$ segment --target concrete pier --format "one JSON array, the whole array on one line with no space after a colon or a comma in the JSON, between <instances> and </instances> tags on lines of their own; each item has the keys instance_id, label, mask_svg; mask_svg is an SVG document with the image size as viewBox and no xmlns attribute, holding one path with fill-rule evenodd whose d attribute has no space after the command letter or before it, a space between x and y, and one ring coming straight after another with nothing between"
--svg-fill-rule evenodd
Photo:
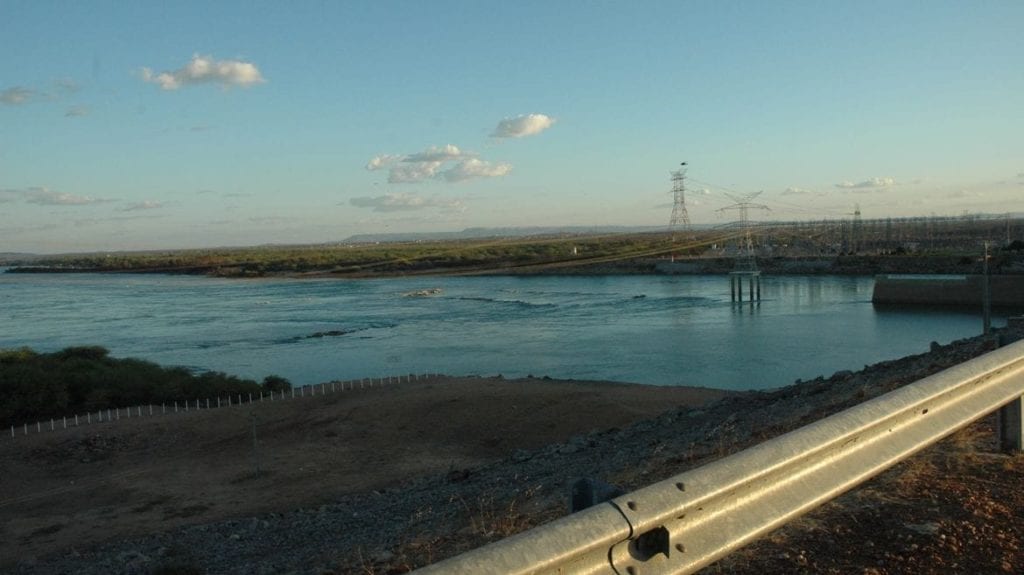
<instances>
[{"instance_id":1,"label":"concrete pier","mask_svg":"<svg viewBox=\"0 0 1024 575\"><path fill-rule=\"evenodd\" d=\"M748 301L753 302L760 302L761 298L760 271L735 271L730 273L731 300L740 302L744 301L744 279L746 279L748 294Z\"/></svg>"}]
</instances>

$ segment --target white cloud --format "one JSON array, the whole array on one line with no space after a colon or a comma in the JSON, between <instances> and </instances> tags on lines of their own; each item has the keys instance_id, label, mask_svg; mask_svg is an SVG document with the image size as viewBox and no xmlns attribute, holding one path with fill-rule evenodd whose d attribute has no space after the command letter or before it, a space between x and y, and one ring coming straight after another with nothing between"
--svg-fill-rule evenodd
<instances>
[{"instance_id":1,"label":"white cloud","mask_svg":"<svg viewBox=\"0 0 1024 575\"><path fill-rule=\"evenodd\" d=\"M147 210L158 209L164 206L163 202L151 200L147 200L140 202L131 204L120 209L119 211L126 212Z\"/></svg>"},{"instance_id":2,"label":"white cloud","mask_svg":"<svg viewBox=\"0 0 1024 575\"><path fill-rule=\"evenodd\" d=\"M494 177L501 177L510 173L512 166L507 163L502 163L494 164L474 158L470 158L457 163L451 168L442 172L440 174L447 182L459 182L477 178Z\"/></svg>"},{"instance_id":3,"label":"white cloud","mask_svg":"<svg viewBox=\"0 0 1024 575\"><path fill-rule=\"evenodd\" d=\"M432 146L421 152L404 155L383 154L370 159L364 168L370 171L388 169L388 183L420 183L434 178L450 182L458 182L479 178L504 176L511 171L511 165L504 163L493 164L479 159L475 153L464 151L451 143L444 146Z\"/></svg>"},{"instance_id":4,"label":"white cloud","mask_svg":"<svg viewBox=\"0 0 1024 575\"><path fill-rule=\"evenodd\" d=\"M0 91L0 103L8 105L20 105L26 103L37 95L36 91L20 86L13 87Z\"/></svg>"},{"instance_id":5,"label":"white cloud","mask_svg":"<svg viewBox=\"0 0 1024 575\"><path fill-rule=\"evenodd\" d=\"M506 118L500 121L491 136L497 138L519 138L538 134L549 128L555 123L555 119L543 114L528 114L519 116L512 118Z\"/></svg>"},{"instance_id":6,"label":"white cloud","mask_svg":"<svg viewBox=\"0 0 1024 575\"><path fill-rule=\"evenodd\" d=\"M373 171L386 168L403 159L402 155L396 155L385 154L383 155L376 156L369 161L366 166L367 170Z\"/></svg>"},{"instance_id":7,"label":"white cloud","mask_svg":"<svg viewBox=\"0 0 1024 575\"><path fill-rule=\"evenodd\" d=\"M458 159L474 155L462 152L456 145L448 144L442 147L433 146L422 152L406 156L402 158L401 162L441 162L458 160Z\"/></svg>"},{"instance_id":8,"label":"white cloud","mask_svg":"<svg viewBox=\"0 0 1024 575\"><path fill-rule=\"evenodd\" d=\"M408 193L395 194L389 193L382 196L352 198L349 203L353 206L363 208L370 208L376 212L391 212L419 210L433 208L455 211L461 211L465 209L461 201L439 198L428 198Z\"/></svg>"},{"instance_id":9,"label":"white cloud","mask_svg":"<svg viewBox=\"0 0 1024 575\"><path fill-rule=\"evenodd\" d=\"M106 199L83 196L68 193L60 192L43 187L32 187L24 189L12 189L0 190L0 197L6 196L9 198L12 196L21 198L27 203L39 205L77 206L104 203L111 201Z\"/></svg>"},{"instance_id":10,"label":"white cloud","mask_svg":"<svg viewBox=\"0 0 1024 575\"><path fill-rule=\"evenodd\" d=\"M874 189L891 187L897 184L894 178L890 177L874 177L864 181L856 183L845 181L835 185L837 188L846 189Z\"/></svg>"},{"instance_id":11,"label":"white cloud","mask_svg":"<svg viewBox=\"0 0 1024 575\"><path fill-rule=\"evenodd\" d=\"M82 106L71 106L65 113L65 117L80 117L88 115L89 111L88 107Z\"/></svg>"},{"instance_id":12,"label":"white cloud","mask_svg":"<svg viewBox=\"0 0 1024 575\"><path fill-rule=\"evenodd\" d=\"M25 200L28 203L40 205L52 205L75 206L87 205L110 202L110 200L88 196L82 196L64 192L60 192L40 187L27 189L24 194Z\"/></svg>"},{"instance_id":13,"label":"white cloud","mask_svg":"<svg viewBox=\"0 0 1024 575\"><path fill-rule=\"evenodd\" d=\"M144 81L159 85L162 90L176 90L184 86L208 83L214 83L226 88L232 86L249 87L266 81L259 70L253 63L237 60L215 60L210 56L204 56L196 54L184 67L168 72L155 73L149 68L142 68L141 74Z\"/></svg>"},{"instance_id":14,"label":"white cloud","mask_svg":"<svg viewBox=\"0 0 1024 575\"><path fill-rule=\"evenodd\" d=\"M404 163L393 166L390 169L388 180L389 183L418 183L435 177L442 164L441 162L419 162L415 163Z\"/></svg>"},{"instance_id":15,"label":"white cloud","mask_svg":"<svg viewBox=\"0 0 1024 575\"><path fill-rule=\"evenodd\" d=\"M796 187L787 187L780 195L805 195L812 194L812 191Z\"/></svg>"}]
</instances>

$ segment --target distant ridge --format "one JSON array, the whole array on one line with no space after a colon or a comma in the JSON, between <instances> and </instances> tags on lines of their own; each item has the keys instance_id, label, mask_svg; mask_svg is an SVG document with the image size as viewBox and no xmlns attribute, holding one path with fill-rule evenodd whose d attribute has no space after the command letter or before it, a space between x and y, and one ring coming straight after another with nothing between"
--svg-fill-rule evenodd
<instances>
[{"instance_id":1,"label":"distant ridge","mask_svg":"<svg viewBox=\"0 0 1024 575\"><path fill-rule=\"evenodd\" d=\"M535 227L501 227L491 228L481 227L467 228L460 231L449 232L397 233L370 233L353 235L345 239L343 243L403 242L414 241L436 241L504 237L519 237L565 235L583 235L617 233L666 232L666 226L561 226L545 227L537 226Z\"/></svg>"}]
</instances>

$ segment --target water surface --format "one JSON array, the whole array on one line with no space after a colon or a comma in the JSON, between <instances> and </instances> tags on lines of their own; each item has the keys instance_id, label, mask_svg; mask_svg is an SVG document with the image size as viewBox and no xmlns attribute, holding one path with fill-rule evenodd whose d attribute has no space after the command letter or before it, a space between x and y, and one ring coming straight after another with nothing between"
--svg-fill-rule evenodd
<instances>
[{"instance_id":1,"label":"water surface","mask_svg":"<svg viewBox=\"0 0 1024 575\"><path fill-rule=\"evenodd\" d=\"M258 379L274 373L302 383L416 372L614 380L666 385L696 385L735 389L768 388L927 350L930 341L944 343L980 332L980 314L958 311L876 309L871 303L872 278L783 276L763 278L760 305L730 303L728 278L721 276L496 277L361 280L231 280L184 276L73 274L0 274L0 348L27 346L47 352L71 345L103 345L117 357L134 357L201 370L216 370ZM429 297L407 297L408 292L437 288L442 291ZM326 332L345 334L308 337Z\"/></svg>"}]
</instances>

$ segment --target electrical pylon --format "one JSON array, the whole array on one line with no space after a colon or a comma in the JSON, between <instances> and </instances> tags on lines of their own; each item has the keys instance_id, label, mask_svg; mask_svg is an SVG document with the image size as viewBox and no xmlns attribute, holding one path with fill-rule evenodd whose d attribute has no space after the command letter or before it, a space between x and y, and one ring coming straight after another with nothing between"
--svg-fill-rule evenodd
<instances>
[{"instance_id":1,"label":"electrical pylon","mask_svg":"<svg viewBox=\"0 0 1024 575\"><path fill-rule=\"evenodd\" d=\"M671 180L673 183L673 209L670 220L669 227L674 237L675 233L680 230L689 232L691 224L685 202L685 196L686 162L681 163L682 168L676 171L671 172Z\"/></svg>"},{"instance_id":2,"label":"electrical pylon","mask_svg":"<svg viewBox=\"0 0 1024 575\"><path fill-rule=\"evenodd\" d=\"M749 221L749 209L772 210L767 205L750 202L762 192L757 192L749 195L740 197L725 193L729 198L733 200L735 204L721 208L717 211L722 212L729 210L739 210L740 218L744 236L737 254L736 265L736 271L743 271L752 272L757 271L755 253L753 246L751 227Z\"/></svg>"}]
</instances>

